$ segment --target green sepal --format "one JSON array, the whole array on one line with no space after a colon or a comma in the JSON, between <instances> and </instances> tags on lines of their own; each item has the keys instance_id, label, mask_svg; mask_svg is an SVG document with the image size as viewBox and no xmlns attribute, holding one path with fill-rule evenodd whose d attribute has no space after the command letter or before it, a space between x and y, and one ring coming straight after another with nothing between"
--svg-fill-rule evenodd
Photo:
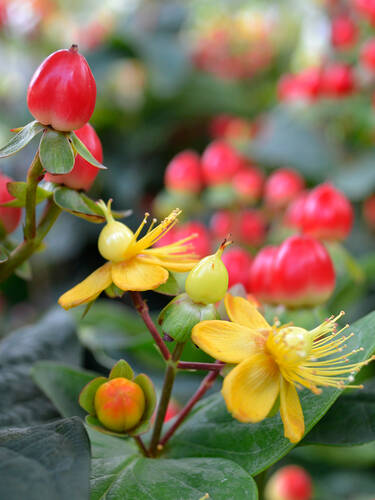
<instances>
[{"instance_id":1,"label":"green sepal","mask_svg":"<svg viewBox=\"0 0 375 500\"><path fill-rule=\"evenodd\" d=\"M204 193L204 201L209 207L214 209L231 207L237 200L237 196L231 184L220 184L215 186L211 186L206 189Z\"/></svg>"},{"instance_id":2,"label":"green sepal","mask_svg":"<svg viewBox=\"0 0 375 500\"><path fill-rule=\"evenodd\" d=\"M44 130L45 126L40 123L36 121L32 121L20 129L20 131L14 136L10 140L7 144L0 149L0 158L8 157L15 154L26 146L33 138Z\"/></svg>"},{"instance_id":3,"label":"green sepal","mask_svg":"<svg viewBox=\"0 0 375 500\"><path fill-rule=\"evenodd\" d=\"M158 321L162 328L163 332L178 342L186 342L190 337L192 329L196 324L204 320L210 320L217 319L218 315L214 304L209 304L207 305L195 303L186 293L183 293L174 298L159 314Z\"/></svg>"},{"instance_id":4,"label":"green sepal","mask_svg":"<svg viewBox=\"0 0 375 500\"><path fill-rule=\"evenodd\" d=\"M75 158L72 147L67 137L64 133L49 129L47 129L43 134L39 148L39 153L41 164L46 171L52 174L66 174L73 170Z\"/></svg>"},{"instance_id":5,"label":"green sepal","mask_svg":"<svg viewBox=\"0 0 375 500\"><path fill-rule=\"evenodd\" d=\"M155 391L154 386L151 380L146 374L140 374L134 378L133 382L140 386L144 393L145 399L145 410L140 421L135 428L128 431L128 435L134 436L139 435L148 431L150 427L152 418L156 405L156 395Z\"/></svg>"},{"instance_id":6,"label":"green sepal","mask_svg":"<svg viewBox=\"0 0 375 500\"><path fill-rule=\"evenodd\" d=\"M130 366L125 360L121 359L114 365L110 372L108 379L110 380L116 378L123 378L131 380L133 380L134 376L134 372Z\"/></svg>"},{"instance_id":7,"label":"green sepal","mask_svg":"<svg viewBox=\"0 0 375 500\"><path fill-rule=\"evenodd\" d=\"M129 436L128 432L123 432L113 431L103 426L101 423L95 416L91 415L87 415L85 419L87 425L88 425L92 428L104 434L115 436L119 438L126 438Z\"/></svg>"},{"instance_id":8,"label":"green sepal","mask_svg":"<svg viewBox=\"0 0 375 500\"><path fill-rule=\"evenodd\" d=\"M106 295L110 298L120 298L123 296L125 292L118 287L113 283L106 289L105 290Z\"/></svg>"},{"instance_id":9,"label":"green sepal","mask_svg":"<svg viewBox=\"0 0 375 500\"><path fill-rule=\"evenodd\" d=\"M31 267L30 262L26 260L20 266L15 269L14 274L20 278L26 281L30 281L32 278L32 271Z\"/></svg>"},{"instance_id":10,"label":"green sepal","mask_svg":"<svg viewBox=\"0 0 375 500\"><path fill-rule=\"evenodd\" d=\"M79 403L81 407L91 415L94 416L96 415L95 406L95 395L99 387L109 381L104 377L97 377L84 386L79 396Z\"/></svg>"},{"instance_id":11,"label":"green sepal","mask_svg":"<svg viewBox=\"0 0 375 500\"><path fill-rule=\"evenodd\" d=\"M24 207L26 204L26 198L27 182L8 182L7 185L7 190L15 199L4 203L0 203L0 206L9 207ZM53 193L39 186L38 185L36 192L36 203L38 204L42 202L46 199L52 197Z\"/></svg>"},{"instance_id":12,"label":"green sepal","mask_svg":"<svg viewBox=\"0 0 375 500\"><path fill-rule=\"evenodd\" d=\"M94 157L84 144L77 136L74 132L70 132L68 136L71 143L75 151L83 158L89 163L96 167L100 169L107 169L107 167L106 167L96 160Z\"/></svg>"},{"instance_id":13,"label":"green sepal","mask_svg":"<svg viewBox=\"0 0 375 500\"><path fill-rule=\"evenodd\" d=\"M102 210L96 202L83 193L77 191L66 187L58 187L54 192L54 201L61 209L79 217L94 223L104 223L106 220ZM116 218L123 218L130 215L131 211L127 210L128 211L112 211L112 215Z\"/></svg>"},{"instance_id":14,"label":"green sepal","mask_svg":"<svg viewBox=\"0 0 375 500\"><path fill-rule=\"evenodd\" d=\"M169 276L167 281L154 290L155 292L166 295L173 296L177 295L181 292L180 287L178 283L174 273L170 271L169 272Z\"/></svg>"}]
</instances>

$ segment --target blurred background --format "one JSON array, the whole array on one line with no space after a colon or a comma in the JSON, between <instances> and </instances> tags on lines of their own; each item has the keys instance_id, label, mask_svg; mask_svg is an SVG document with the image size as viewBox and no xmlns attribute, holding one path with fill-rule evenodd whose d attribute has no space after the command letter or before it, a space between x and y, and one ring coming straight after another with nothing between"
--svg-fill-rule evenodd
<instances>
[{"instance_id":1,"label":"blurred background","mask_svg":"<svg viewBox=\"0 0 375 500\"><path fill-rule=\"evenodd\" d=\"M26 92L31 76L42 60L54 51L76 43L88 61L97 83L97 105L91 121L103 143L105 171L100 172L89 194L93 199L113 197L115 208L134 210L126 223L134 229L147 209L162 218L174 205L184 208L184 223L202 224L201 256L208 254L216 244L214 215L227 209L250 210L262 219L255 230L256 242L251 235L236 242L251 254L266 242L280 242L290 231L278 217L271 223L263 204L261 190L255 197L239 200L239 190L228 182L224 190L206 186L193 196L168 189L163 179L166 167L176 154L189 148L201 154L212 140L224 140L235 147L263 181L275 168L290 167L301 175L308 189L329 180L349 198L355 209L355 224L342 252L336 249L335 260L338 282L329 306L331 312L345 308L350 322L374 309L375 301L375 1L366 0L210 0L188 1L106 0L0 0L0 145L10 138L10 129L32 121L26 105ZM2 334L35 319L41 312L55 304L58 296L101 264L96 245L100 227L64 212L47 238L45 250L32 258L33 274L27 280L14 276L1 288ZM301 464L314 476L315 499L373 499L375 494L375 445L369 444L354 449L306 447L296 449L286 461ZM108 367L125 352L157 371L161 365L140 322L117 302L101 299L79 325L80 340L87 348L87 367ZM1 161L1 170L15 179L23 181L37 144L33 142L17 155ZM167 302L161 295L147 294L154 310ZM206 359L192 348L185 356ZM20 228L13 238L22 238Z\"/></svg>"}]
</instances>

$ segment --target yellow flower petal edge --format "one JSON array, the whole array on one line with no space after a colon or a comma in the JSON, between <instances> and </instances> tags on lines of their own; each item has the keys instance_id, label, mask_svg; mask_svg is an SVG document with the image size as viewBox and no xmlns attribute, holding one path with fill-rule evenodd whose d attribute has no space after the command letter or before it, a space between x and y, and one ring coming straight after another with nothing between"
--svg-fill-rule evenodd
<instances>
[{"instance_id":1,"label":"yellow flower petal edge","mask_svg":"<svg viewBox=\"0 0 375 500\"><path fill-rule=\"evenodd\" d=\"M271 327L262 315L256 308L254 305L247 300L241 297L233 296L229 293L227 293L224 300L226 310L231 321L249 328L259 330L261 329L270 330Z\"/></svg>"},{"instance_id":2,"label":"yellow flower petal edge","mask_svg":"<svg viewBox=\"0 0 375 500\"><path fill-rule=\"evenodd\" d=\"M284 427L284 435L293 443L299 442L302 438L305 431L304 418L297 391L294 385L281 377L280 390L280 413Z\"/></svg>"}]
</instances>

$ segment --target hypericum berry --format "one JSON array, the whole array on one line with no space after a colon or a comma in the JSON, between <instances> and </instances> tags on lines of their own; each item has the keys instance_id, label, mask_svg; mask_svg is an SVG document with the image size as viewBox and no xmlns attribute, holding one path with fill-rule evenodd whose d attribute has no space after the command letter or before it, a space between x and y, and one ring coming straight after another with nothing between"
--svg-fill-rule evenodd
<instances>
[{"instance_id":1,"label":"hypericum berry","mask_svg":"<svg viewBox=\"0 0 375 500\"><path fill-rule=\"evenodd\" d=\"M355 83L352 68L346 64L337 62L326 66L324 69L322 76L322 87L323 91L327 96L338 97L343 97L352 93L355 88Z\"/></svg>"},{"instance_id":2,"label":"hypericum berry","mask_svg":"<svg viewBox=\"0 0 375 500\"><path fill-rule=\"evenodd\" d=\"M224 241L215 254L206 257L197 263L189 273L185 283L186 292L193 301L197 303L208 304L215 303L223 299L228 288L228 280L229 282L228 272L221 258L224 249L229 243Z\"/></svg>"},{"instance_id":3,"label":"hypericum berry","mask_svg":"<svg viewBox=\"0 0 375 500\"><path fill-rule=\"evenodd\" d=\"M363 46L361 50L360 57L361 62L366 68L372 72L375 72L375 39L373 38L369 40L363 45Z\"/></svg>"},{"instance_id":4,"label":"hypericum berry","mask_svg":"<svg viewBox=\"0 0 375 500\"><path fill-rule=\"evenodd\" d=\"M98 248L100 253L106 260L114 262L120 262L123 260L125 252L131 242L134 238L134 233L124 224L118 221L115 221L111 212L111 199L106 206L102 200L99 204L103 211L106 218L107 223L101 231L98 241Z\"/></svg>"},{"instance_id":5,"label":"hypericum berry","mask_svg":"<svg viewBox=\"0 0 375 500\"><path fill-rule=\"evenodd\" d=\"M366 222L370 228L374 230L375 228L375 194L372 194L371 196L366 199L363 205L363 215Z\"/></svg>"},{"instance_id":6,"label":"hypericum berry","mask_svg":"<svg viewBox=\"0 0 375 500\"><path fill-rule=\"evenodd\" d=\"M303 191L289 204L286 211L284 215L283 221L286 226L292 228L297 229L301 228L304 206L305 201L308 195L308 191Z\"/></svg>"},{"instance_id":7,"label":"hypericum berry","mask_svg":"<svg viewBox=\"0 0 375 500\"><path fill-rule=\"evenodd\" d=\"M100 170L89 163L78 154L76 154L73 170L67 174L57 175L46 173L45 180L59 184L63 184L73 189L80 189L88 191L93 183ZM103 159L103 154L101 142L93 127L88 123L74 132L77 136L85 145L98 162L102 163Z\"/></svg>"},{"instance_id":8,"label":"hypericum berry","mask_svg":"<svg viewBox=\"0 0 375 500\"><path fill-rule=\"evenodd\" d=\"M356 41L358 32L357 27L353 20L350 16L346 15L340 15L333 19L331 29L331 41L333 46L339 49L346 49L352 47Z\"/></svg>"},{"instance_id":9,"label":"hypericum berry","mask_svg":"<svg viewBox=\"0 0 375 500\"><path fill-rule=\"evenodd\" d=\"M209 130L210 134L213 139L221 139L226 137L227 129L234 117L231 115L221 114L214 117L211 121L209 125Z\"/></svg>"},{"instance_id":10,"label":"hypericum berry","mask_svg":"<svg viewBox=\"0 0 375 500\"><path fill-rule=\"evenodd\" d=\"M246 209L239 214L234 233L234 237L244 244L254 247L262 246L266 237L266 233L267 231L265 219L260 212L256 210Z\"/></svg>"},{"instance_id":11,"label":"hypericum berry","mask_svg":"<svg viewBox=\"0 0 375 500\"><path fill-rule=\"evenodd\" d=\"M317 240L308 236L292 236L284 241L280 246L275 254L272 272L273 276L273 287L274 296L277 302L291 308L302 307L311 307L325 302L331 295L335 286L335 272L331 258L323 245Z\"/></svg>"},{"instance_id":12,"label":"hypericum berry","mask_svg":"<svg viewBox=\"0 0 375 500\"><path fill-rule=\"evenodd\" d=\"M14 231L19 225L22 213L22 209L18 207L0 207L0 226L2 225L6 233L10 233ZM0 203L4 203L16 199L7 191L7 184L14 180L0 172Z\"/></svg>"},{"instance_id":13,"label":"hypericum berry","mask_svg":"<svg viewBox=\"0 0 375 500\"><path fill-rule=\"evenodd\" d=\"M240 199L248 203L253 203L259 200L262 194L263 187L264 181L264 175L256 166L251 166L241 169L233 178L232 186L234 190L237 194Z\"/></svg>"},{"instance_id":14,"label":"hypericum berry","mask_svg":"<svg viewBox=\"0 0 375 500\"><path fill-rule=\"evenodd\" d=\"M53 53L45 59L35 72L28 87L27 102L29 110L36 120L45 125L50 125L55 129L61 131L69 131L79 129L89 121L94 110L96 99L96 84L86 59L79 52L75 44L69 50L65 49Z\"/></svg>"},{"instance_id":15,"label":"hypericum berry","mask_svg":"<svg viewBox=\"0 0 375 500\"><path fill-rule=\"evenodd\" d=\"M228 287L230 288L238 283L242 284L247 291L249 288L249 275L250 267L252 263L252 257L248 252L241 248L231 248L223 254L222 259L227 269L229 277L229 282Z\"/></svg>"},{"instance_id":16,"label":"hypericum berry","mask_svg":"<svg viewBox=\"0 0 375 500\"><path fill-rule=\"evenodd\" d=\"M217 140L208 145L202 156L202 169L205 182L210 185L220 184L230 182L234 174L235 174L244 166L244 162L240 155L230 145L223 141Z\"/></svg>"},{"instance_id":17,"label":"hypericum berry","mask_svg":"<svg viewBox=\"0 0 375 500\"><path fill-rule=\"evenodd\" d=\"M295 100L315 100L320 95L321 89L321 69L317 67L308 68L298 74L293 75L291 74L287 74L282 77L278 83L278 96L281 101Z\"/></svg>"},{"instance_id":18,"label":"hypericum berry","mask_svg":"<svg viewBox=\"0 0 375 500\"><path fill-rule=\"evenodd\" d=\"M202 189L202 181L201 164L199 155L193 151L188 150L180 153L174 157L168 165L165 174L164 181L167 188L173 190L186 192L197 193Z\"/></svg>"},{"instance_id":19,"label":"hypericum berry","mask_svg":"<svg viewBox=\"0 0 375 500\"><path fill-rule=\"evenodd\" d=\"M303 205L303 210L301 218L301 225L303 233L318 239L329 240L344 240L348 235L352 227L354 215L352 206L346 196L329 183L324 183L313 189L307 196Z\"/></svg>"},{"instance_id":20,"label":"hypericum berry","mask_svg":"<svg viewBox=\"0 0 375 500\"><path fill-rule=\"evenodd\" d=\"M310 475L301 467L294 465L290 465L282 468L272 475L265 488L265 500L311 500L312 496L312 481Z\"/></svg>"},{"instance_id":21,"label":"hypericum berry","mask_svg":"<svg viewBox=\"0 0 375 500\"><path fill-rule=\"evenodd\" d=\"M180 406L175 399L171 399L168 405L166 414L164 420L164 422L166 422L177 416L180 411Z\"/></svg>"},{"instance_id":22,"label":"hypericum berry","mask_svg":"<svg viewBox=\"0 0 375 500\"><path fill-rule=\"evenodd\" d=\"M274 276L274 263L278 248L277 246L266 246L259 251L252 263L249 273L249 288L251 293L254 294L257 299L265 303L277 303L274 287L275 287Z\"/></svg>"},{"instance_id":23,"label":"hypericum berry","mask_svg":"<svg viewBox=\"0 0 375 500\"><path fill-rule=\"evenodd\" d=\"M305 185L304 180L300 174L294 170L289 168L280 168L271 174L267 180L265 186L265 201L267 206L273 210L280 210L285 209L288 204L299 195L299 193L303 190Z\"/></svg>"},{"instance_id":24,"label":"hypericum berry","mask_svg":"<svg viewBox=\"0 0 375 500\"><path fill-rule=\"evenodd\" d=\"M190 221L177 228L174 237L175 241L183 239L193 234L198 235L189 242L192 248L191 252L202 258L206 256L210 253L211 249L211 243L209 234L208 230L204 224L198 221Z\"/></svg>"},{"instance_id":25,"label":"hypericum berry","mask_svg":"<svg viewBox=\"0 0 375 500\"><path fill-rule=\"evenodd\" d=\"M221 241L229 234L234 234L235 222L235 217L234 213L228 210L219 210L212 215L210 222L210 228L212 236L215 240L219 240Z\"/></svg>"},{"instance_id":26,"label":"hypericum berry","mask_svg":"<svg viewBox=\"0 0 375 500\"><path fill-rule=\"evenodd\" d=\"M108 429L119 432L124 432L130 430L138 424L142 417L145 407L145 397L142 388L134 382L125 378L114 378L105 383L100 386L95 395L95 409L98 420Z\"/></svg>"}]
</instances>

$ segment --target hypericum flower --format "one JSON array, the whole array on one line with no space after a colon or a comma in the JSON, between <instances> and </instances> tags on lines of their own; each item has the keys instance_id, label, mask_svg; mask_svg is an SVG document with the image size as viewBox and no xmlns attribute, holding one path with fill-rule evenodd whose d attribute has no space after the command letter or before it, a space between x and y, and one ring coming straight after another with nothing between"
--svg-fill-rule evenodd
<instances>
[{"instance_id":1,"label":"hypericum flower","mask_svg":"<svg viewBox=\"0 0 375 500\"><path fill-rule=\"evenodd\" d=\"M222 393L229 412L239 421L255 423L267 417L280 397L280 412L284 427L284 436L295 444L302 438L305 430L303 414L296 387L306 387L316 394L322 393L319 386L333 387L341 389L362 387L354 385L346 385L347 381L351 382L356 372L375 357L362 362L350 363L348 358L364 348L360 348L346 354L342 353L346 340L355 334L341 335L348 326L336 332L336 322L344 313L329 318L316 328L310 331L289 325L269 325L253 304L242 298L227 294L225 298L225 306L231 322L219 320L203 321L195 326L192 333L192 341L211 356L223 362L236 365L224 379ZM337 353L338 357L331 357Z\"/></svg>"},{"instance_id":2,"label":"hypericum flower","mask_svg":"<svg viewBox=\"0 0 375 500\"><path fill-rule=\"evenodd\" d=\"M114 220L111 211L111 199L106 206L103 200L99 203L107 219L107 224L103 229L99 237L99 252L109 261L92 273L83 281L61 296L58 302L66 310L95 300L99 294L113 283L123 291L144 291L154 289L166 282L169 276L169 271L184 272L191 270L197 261L194 255L188 253L190 245L185 244L196 236L192 235L172 244L156 248L149 248L168 232L176 223L181 211L177 208L159 224L155 227L156 219L153 220L146 234L137 240L148 219L149 214L145 213L145 218L134 234L127 226Z\"/></svg>"}]
</instances>

